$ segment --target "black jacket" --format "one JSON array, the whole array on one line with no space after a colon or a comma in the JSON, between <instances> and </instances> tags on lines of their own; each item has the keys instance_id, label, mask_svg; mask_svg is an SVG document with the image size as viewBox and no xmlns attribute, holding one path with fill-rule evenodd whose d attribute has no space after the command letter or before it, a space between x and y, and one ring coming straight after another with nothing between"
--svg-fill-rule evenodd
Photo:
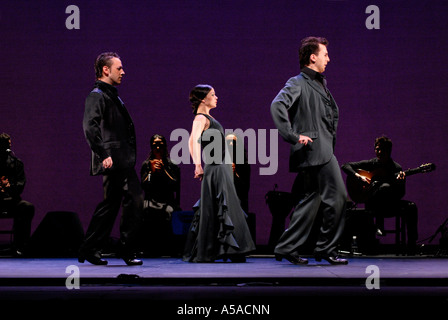
<instances>
[{"instance_id":1,"label":"black jacket","mask_svg":"<svg viewBox=\"0 0 448 320\"><path fill-rule=\"evenodd\" d=\"M96 81L94 88L86 98L83 122L83 128L86 139L92 151L90 170L91 175L103 174L110 170L133 168L136 162L136 138L134 124L122 100L119 98L117 89L111 85L100 81ZM103 170L102 161L110 156L112 157L113 165L111 169Z\"/></svg>"},{"instance_id":2,"label":"black jacket","mask_svg":"<svg viewBox=\"0 0 448 320\"><path fill-rule=\"evenodd\" d=\"M316 80L311 79L311 77L302 71L298 76L290 78L274 99L271 105L271 115L278 130L283 139L291 144L291 149L289 163L291 172L297 172L301 168L320 165L327 163L333 155L336 139L336 134L339 117L338 107L330 92L326 92L321 84ZM298 143L299 135L308 136L314 141L305 145Z\"/></svg>"},{"instance_id":3,"label":"black jacket","mask_svg":"<svg viewBox=\"0 0 448 320\"><path fill-rule=\"evenodd\" d=\"M0 192L0 206L2 201L6 201L19 202L26 183L26 180L23 162L12 154L13 153L9 153L0 157L0 177L4 177L9 180L10 187L4 190L4 192Z\"/></svg>"}]
</instances>

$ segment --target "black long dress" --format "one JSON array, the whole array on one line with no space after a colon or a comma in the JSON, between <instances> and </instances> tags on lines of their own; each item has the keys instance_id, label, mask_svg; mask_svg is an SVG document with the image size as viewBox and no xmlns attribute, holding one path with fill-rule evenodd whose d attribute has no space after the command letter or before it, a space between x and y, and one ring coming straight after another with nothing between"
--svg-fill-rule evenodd
<instances>
[{"instance_id":1,"label":"black long dress","mask_svg":"<svg viewBox=\"0 0 448 320\"><path fill-rule=\"evenodd\" d=\"M214 262L215 260L239 257L243 257L256 249L246 221L247 216L241 207L239 198L236 193L232 176L231 165L224 161L226 147L224 137L224 131L220 123L209 115L203 114L210 120L210 127L201 134L201 147L204 151L204 171L201 189L201 198L193 207L195 213L187 238L183 260L191 262ZM208 156L206 151L210 151Z\"/></svg>"}]
</instances>

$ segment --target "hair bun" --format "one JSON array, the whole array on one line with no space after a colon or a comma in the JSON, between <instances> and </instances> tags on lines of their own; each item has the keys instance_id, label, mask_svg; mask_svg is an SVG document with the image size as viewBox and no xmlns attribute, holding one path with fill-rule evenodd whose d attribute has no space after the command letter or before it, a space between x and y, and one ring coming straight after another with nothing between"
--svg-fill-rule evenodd
<instances>
[{"instance_id":1,"label":"hair bun","mask_svg":"<svg viewBox=\"0 0 448 320\"><path fill-rule=\"evenodd\" d=\"M202 101L207 95L211 90L213 88L209 85L205 84L200 84L196 86L191 91L189 97L189 101L190 101L192 105L193 113L196 114L197 110L197 109Z\"/></svg>"}]
</instances>

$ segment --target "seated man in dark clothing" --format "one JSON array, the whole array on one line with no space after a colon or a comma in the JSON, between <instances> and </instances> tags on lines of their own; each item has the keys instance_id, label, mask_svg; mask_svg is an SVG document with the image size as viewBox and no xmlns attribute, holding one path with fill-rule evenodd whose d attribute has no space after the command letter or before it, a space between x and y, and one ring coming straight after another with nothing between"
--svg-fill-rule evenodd
<instances>
[{"instance_id":1,"label":"seated man in dark clothing","mask_svg":"<svg viewBox=\"0 0 448 320\"><path fill-rule=\"evenodd\" d=\"M23 162L15 156L11 149L11 140L9 134L3 133L0 136L0 176L1 180L0 187L0 214L5 214L12 215L14 220L13 225L14 230L13 251L13 255L22 256L30 236L31 230L31 224L35 211L34 205L29 202L22 200L21 195L24 189L26 181Z\"/></svg>"},{"instance_id":2,"label":"seated man in dark clothing","mask_svg":"<svg viewBox=\"0 0 448 320\"><path fill-rule=\"evenodd\" d=\"M390 216L401 215L405 222L407 227L407 252L411 255L415 254L418 231L417 223L418 219L418 212L416 204L406 200L402 200L405 194L405 174L399 164L393 160L391 156L392 148L392 141L388 138L383 136L376 139L374 143L376 158L355 162L349 162L342 165L342 169L349 177L358 179L366 187L361 191L365 194L359 197L363 200L357 201L351 196L353 201L358 202L364 202L366 209L374 212L379 235L381 235L384 229L384 217Z\"/></svg>"},{"instance_id":3,"label":"seated man in dark clothing","mask_svg":"<svg viewBox=\"0 0 448 320\"><path fill-rule=\"evenodd\" d=\"M151 136L150 143L151 151L148 157L143 163L141 169L141 183L145 194L144 205L143 248L151 255L176 255L172 227L171 212L180 210L180 170L179 166L173 163L170 158L165 137L158 134Z\"/></svg>"}]
</instances>

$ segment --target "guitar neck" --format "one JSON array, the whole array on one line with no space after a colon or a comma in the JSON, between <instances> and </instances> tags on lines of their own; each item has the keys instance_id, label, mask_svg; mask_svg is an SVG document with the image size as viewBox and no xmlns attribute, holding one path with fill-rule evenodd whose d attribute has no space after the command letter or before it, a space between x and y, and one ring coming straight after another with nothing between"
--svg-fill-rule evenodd
<instances>
[{"instance_id":1,"label":"guitar neck","mask_svg":"<svg viewBox=\"0 0 448 320\"><path fill-rule=\"evenodd\" d=\"M404 171L404 172L406 176L410 176L421 172L421 169L419 168L412 168L414 169L409 169ZM398 174L397 175L398 177Z\"/></svg>"},{"instance_id":2,"label":"guitar neck","mask_svg":"<svg viewBox=\"0 0 448 320\"><path fill-rule=\"evenodd\" d=\"M435 164L431 163L427 163L429 164L420 165L422 166L404 171L407 177L408 176L415 174L420 173L430 172L435 170Z\"/></svg>"}]
</instances>

